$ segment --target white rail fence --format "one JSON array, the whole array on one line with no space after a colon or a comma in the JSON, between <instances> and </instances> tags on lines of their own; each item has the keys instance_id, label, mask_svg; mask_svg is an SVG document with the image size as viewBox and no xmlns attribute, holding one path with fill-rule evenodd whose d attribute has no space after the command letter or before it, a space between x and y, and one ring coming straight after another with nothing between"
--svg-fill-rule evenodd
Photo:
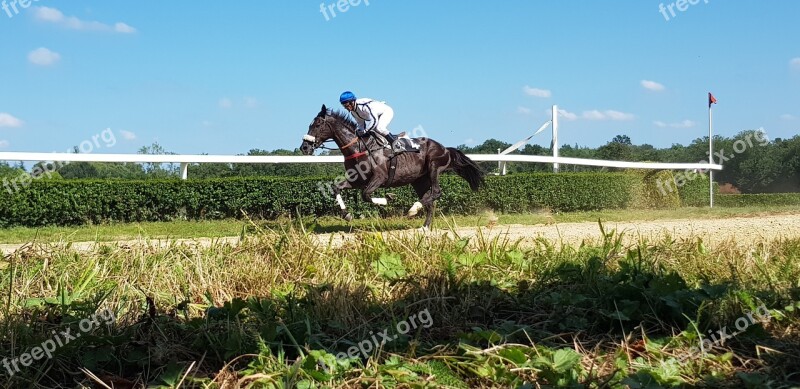
<instances>
[{"instance_id":1,"label":"white rail fence","mask_svg":"<svg viewBox=\"0 0 800 389\"><path fill-rule=\"evenodd\" d=\"M477 162L498 162L498 174L504 175L506 171L506 163L511 162L552 164L554 172L559 172L561 165L573 165L635 169L705 171L722 170L722 165L706 163L664 163L616 161L563 157L559 156L558 130L559 126L558 119L559 115L558 106L552 105L552 119L543 124L534 134L502 151L498 150L498 154L467 154L469 158ZM179 163L181 167L181 178L186 180L190 164L214 163L233 164L270 164L293 163L344 163L344 156L241 156L219 155L176 155L118 154L88 154L21 152L0 152L0 161L51 162L107 162L130 163ZM521 148L536 135L544 131L549 126L552 130L552 156L541 156L509 154ZM710 192L710 203L713 207L713 192Z\"/></svg>"},{"instance_id":2,"label":"white rail fence","mask_svg":"<svg viewBox=\"0 0 800 389\"><path fill-rule=\"evenodd\" d=\"M187 179L190 164L214 163L237 164L263 164L300 163L344 163L344 156L241 156L219 155L158 155L136 154L82 154L60 153L12 152L0 152L0 161L73 162L107 162L130 163L180 163L182 179ZM698 163L660 163L615 161L562 157L507 154L467 154L469 158L477 162L496 162L503 163L512 162L558 164L621 168L665 170L722 170L722 166L718 164Z\"/></svg>"},{"instance_id":3,"label":"white rail fence","mask_svg":"<svg viewBox=\"0 0 800 389\"><path fill-rule=\"evenodd\" d=\"M559 123L559 111L557 105L552 105L551 119L544 123L534 134L495 154L468 154L469 158L477 162L498 162L498 174L505 175L507 162L536 163L553 164L553 171L557 173L561 164L603 167L664 170L723 170L720 164L698 163L661 163L616 161L560 157L558 137ZM187 179L190 164L213 163L235 164L290 163L343 163L344 156L241 156L219 155L176 155L118 154L90 154L19 152L0 152L0 161L79 162L161 163L181 163L181 179ZM545 130L548 126L552 128L552 156L513 155L509 154L523 147L535 136Z\"/></svg>"}]
</instances>

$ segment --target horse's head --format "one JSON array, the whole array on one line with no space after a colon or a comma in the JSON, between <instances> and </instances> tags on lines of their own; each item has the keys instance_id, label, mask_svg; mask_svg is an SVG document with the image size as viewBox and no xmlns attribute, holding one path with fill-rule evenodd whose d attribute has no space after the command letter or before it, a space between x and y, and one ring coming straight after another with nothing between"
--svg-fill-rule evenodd
<instances>
[{"instance_id":1,"label":"horse's head","mask_svg":"<svg viewBox=\"0 0 800 389\"><path fill-rule=\"evenodd\" d=\"M307 134L303 137L303 141L300 148L301 152L305 155L310 155L325 142L334 138L332 118L329 114L328 108L323 104L321 110L317 115L309 126Z\"/></svg>"},{"instance_id":2,"label":"horse's head","mask_svg":"<svg viewBox=\"0 0 800 389\"><path fill-rule=\"evenodd\" d=\"M308 127L308 132L303 137L303 142L300 146L300 151L302 151L304 155L310 155L324 143L334 138L335 140L333 131L334 127L334 117L328 112L328 108L322 103L322 108Z\"/></svg>"},{"instance_id":3,"label":"horse's head","mask_svg":"<svg viewBox=\"0 0 800 389\"><path fill-rule=\"evenodd\" d=\"M331 111L323 104L321 110L317 115L309 126L308 132L303 138L303 142L300 148L304 155L311 155L315 149L320 148L326 141L333 140L341 148L346 148L351 146L358 139L355 134L356 123L348 117L348 114L336 111Z\"/></svg>"}]
</instances>

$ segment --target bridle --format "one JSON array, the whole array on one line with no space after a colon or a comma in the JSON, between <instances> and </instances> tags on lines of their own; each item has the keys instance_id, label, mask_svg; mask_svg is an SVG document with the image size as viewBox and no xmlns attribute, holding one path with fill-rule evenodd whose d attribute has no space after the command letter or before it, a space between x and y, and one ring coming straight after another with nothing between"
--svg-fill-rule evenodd
<instances>
[{"instance_id":1,"label":"bridle","mask_svg":"<svg viewBox=\"0 0 800 389\"><path fill-rule=\"evenodd\" d=\"M303 136L304 140L312 143L312 147L315 149L336 150L340 150L344 155L344 150L351 148L355 145L358 145L357 150L349 155L345 155L345 160L356 159L367 155L376 150L369 150L364 140L357 136L347 144L337 148L331 148L326 146L324 144L335 140L331 139L322 142L312 135L307 134ZM332 124L327 120L323 119L324 125L326 125L330 131L331 134L336 134L335 130ZM362 152L362 148L367 150L363 151Z\"/></svg>"}]
</instances>

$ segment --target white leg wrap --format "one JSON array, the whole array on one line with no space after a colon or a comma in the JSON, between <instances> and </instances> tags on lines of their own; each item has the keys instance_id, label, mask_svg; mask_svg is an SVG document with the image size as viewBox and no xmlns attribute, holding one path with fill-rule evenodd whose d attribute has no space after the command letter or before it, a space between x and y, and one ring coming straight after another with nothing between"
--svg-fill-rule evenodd
<instances>
[{"instance_id":1,"label":"white leg wrap","mask_svg":"<svg viewBox=\"0 0 800 389\"><path fill-rule=\"evenodd\" d=\"M388 203L386 198L373 198L371 199L373 203L374 204L379 205L386 206Z\"/></svg>"},{"instance_id":2,"label":"white leg wrap","mask_svg":"<svg viewBox=\"0 0 800 389\"><path fill-rule=\"evenodd\" d=\"M341 194L337 194L336 199L337 202L342 210L345 210L346 208L345 204L341 196Z\"/></svg>"},{"instance_id":3,"label":"white leg wrap","mask_svg":"<svg viewBox=\"0 0 800 389\"><path fill-rule=\"evenodd\" d=\"M424 208L423 204L419 202L415 202L408 212L408 216L414 216L418 214L418 212Z\"/></svg>"}]
</instances>

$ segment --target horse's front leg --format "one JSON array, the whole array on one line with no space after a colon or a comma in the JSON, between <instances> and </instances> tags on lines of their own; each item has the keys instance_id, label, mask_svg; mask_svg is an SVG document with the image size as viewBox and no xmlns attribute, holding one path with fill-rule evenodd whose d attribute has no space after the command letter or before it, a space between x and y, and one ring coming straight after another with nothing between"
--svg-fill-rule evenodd
<instances>
[{"instance_id":1,"label":"horse's front leg","mask_svg":"<svg viewBox=\"0 0 800 389\"><path fill-rule=\"evenodd\" d=\"M335 199L340 208L340 216L349 222L354 218L351 213L347 211L347 208L340 192L345 189L351 189L353 188L350 181L344 181L340 183L333 182L332 187L332 192L335 197Z\"/></svg>"},{"instance_id":2,"label":"horse's front leg","mask_svg":"<svg viewBox=\"0 0 800 389\"><path fill-rule=\"evenodd\" d=\"M361 194L364 201L378 205L385 206L389 203L386 198L375 198L371 197L375 190L376 190L382 185L386 182L386 177L380 174L376 174L372 176L363 189Z\"/></svg>"}]
</instances>

